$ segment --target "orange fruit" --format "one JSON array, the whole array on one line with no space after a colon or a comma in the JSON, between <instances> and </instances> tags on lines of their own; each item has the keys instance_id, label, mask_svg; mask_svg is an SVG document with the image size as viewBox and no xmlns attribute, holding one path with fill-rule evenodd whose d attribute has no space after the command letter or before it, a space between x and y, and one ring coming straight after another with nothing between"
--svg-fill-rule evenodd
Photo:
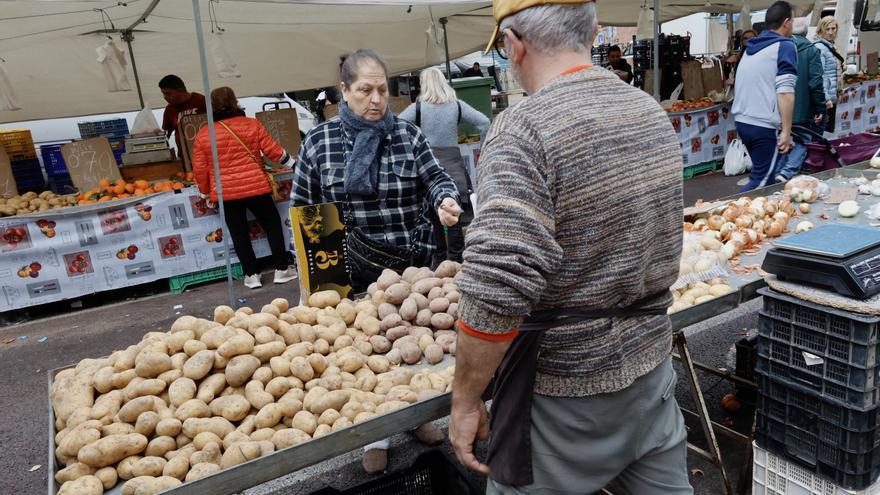
<instances>
[{"instance_id":1,"label":"orange fruit","mask_svg":"<svg viewBox=\"0 0 880 495\"><path fill-rule=\"evenodd\" d=\"M145 190L143 189L136 189L134 193L135 196L142 196L146 194Z\"/></svg>"},{"instance_id":2,"label":"orange fruit","mask_svg":"<svg viewBox=\"0 0 880 495\"><path fill-rule=\"evenodd\" d=\"M152 194L156 192L153 188L148 188L144 190L145 195L146 194Z\"/></svg>"},{"instance_id":3,"label":"orange fruit","mask_svg":"<svg viewBox=\"0 0 880 495\"><path fill-rule=\"evenodd\" d=\"M123 179L118 179L115 183L116 186L120 186L124 188L126 185L126 181Z\"/></svg>"},{"instance_id":4,"label":"orange fruit","mask_svg":"<svg viewBox=\"0 0 880 495\"><path fill-rule=\"evenodd\" d=\"M126 186L117 184L117 185L113 187L113 191L117 196L125 193L126 191L125 187Z\"/></svg>"},{"instance_id":5,"label":"orange fruit","mask_svg":"<svg viewBox=\"0 0 880 495\"><path fill-rule=\"evenodd\" d=\"M108 196L103 196L97 201L99 202L103 202L112 201L113 199L112 197Z\"/></svg>"},{"instance_id":6,"label":"orange fruit","mask_svg":"<svg viewBox=\"0 0 880 495\"><path fill-rule=\"evenodd\" d=\"M172 187L175 190L181 190L184 188L183 184L179 183L174 183Z\"/></svg>"},{"instance_id":7,"label":"orange fruit","mask_svg":"<svg viewBox=\"0 0 880 495\"><path fill-rule=\"evenodd\" d=\"M132 196L128 193L123 193L116 196L119 198L127 198Z\"/></svg>"},{"instance_id":8,"label":"orange fruit","mask_svg":"<svg viewBox=\"0 0 880 495\"><path fill-rule=\"evenodd\" d=\"M109 187L111 184L110 180L108 179L101 179L99 182L99 186L103 188Z\"/></svg>"},{"instance_id":9,"label":"orange fruit","mask_svg":"<svg viewBox=\"0 0 880 495\"><path fill-rule=\"evenodd\" d=\"M145 180L136 180L135 183L135 188L138 189L147 189L149 186L149 182Z\"/></svg>"},{"instance_id":10,"label":"orange fruit","mask_svg":"<svg viewBox=\"0 0 880 495\"><path fill-rule=\"evenodd\" d=\"M126 184L125 187L125 191L128 193L133 193L135 190L135 185L133 184Z\"/></svg>"}]
</instances>

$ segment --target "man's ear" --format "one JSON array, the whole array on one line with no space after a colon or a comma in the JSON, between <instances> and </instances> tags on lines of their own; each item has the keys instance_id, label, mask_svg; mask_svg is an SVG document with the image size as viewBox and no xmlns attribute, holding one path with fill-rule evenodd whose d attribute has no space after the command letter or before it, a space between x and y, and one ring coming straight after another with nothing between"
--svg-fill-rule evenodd
<instances>
[{"instance_id":1,"label":"man's ear","mask_svg":"<svg viewBox=\"0 0 880 495\"><path fill-rule=\"evenodd\" d=\"M523 40L518 37L518 35L511 30L506 30L505 45L510 55L509 58L518 65L521 65L522 61L526 54L527 50L526 46Z\"/></svg>"}]
</instances>

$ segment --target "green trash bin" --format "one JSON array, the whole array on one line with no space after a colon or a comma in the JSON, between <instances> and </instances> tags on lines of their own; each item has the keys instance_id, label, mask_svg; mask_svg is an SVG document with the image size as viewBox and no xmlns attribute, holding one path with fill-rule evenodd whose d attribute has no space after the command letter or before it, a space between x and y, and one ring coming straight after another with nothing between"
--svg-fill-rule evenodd
<instances>
[{"instance_id":1,"label":"green trash bin","mask_svg":"<svg viewBox=\"0 0 880 495\"><path fill-rule=\"evenodd\" d=\"M485 115L490 119L492 118L492 111L491 88L493 82L493 78L487 77L466 77L468 78L453 79L451 82L452 87L456 90L457 97ZM469 135L478 134L479 132L476 128L469 124L463 122L459 127L459 134Z\"/></svg>"}]
</instances>

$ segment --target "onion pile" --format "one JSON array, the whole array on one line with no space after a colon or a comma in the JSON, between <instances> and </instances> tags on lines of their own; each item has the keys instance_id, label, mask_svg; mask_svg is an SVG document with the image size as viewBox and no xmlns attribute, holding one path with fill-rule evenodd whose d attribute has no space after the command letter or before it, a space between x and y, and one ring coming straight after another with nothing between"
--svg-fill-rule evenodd
<instances>
[{"instance_id":1,"label":"onion pile","mask_svg":"<svg viewBox=\"0 0 880 495\"><path fill-rule=\"evenodd\" d=\"M686 309L692 306L706 302L713 299L735 291L735 289L730 286L722 279L713 279L706 282L697 282L689 285L681 289L672 291L674 300L673 304L666 312L670 314Z\"/></svg>"}]
</instances>

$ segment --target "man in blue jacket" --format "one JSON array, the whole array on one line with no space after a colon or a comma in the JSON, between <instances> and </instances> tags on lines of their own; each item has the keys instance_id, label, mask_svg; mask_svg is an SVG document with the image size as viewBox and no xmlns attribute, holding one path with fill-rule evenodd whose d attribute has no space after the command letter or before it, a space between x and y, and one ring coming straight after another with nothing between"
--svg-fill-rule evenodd
<instances>
[{"instance_id":1,"label":"man in blue jacket","mask_svg":"<svg viewBox=\"0 0 880 495\"><path fill-rule=\"evenodd\" d=\"M791 5L784 1L777 1L767 11L765 21L766 31L749 41L737 71L733 111L739 136L749 152L753 165L748 182L742 192L766 186L771 181L778 157L789 152L792 147L791 127L795 101L795 87L797 80L797 47L790 38L793 31L793 14Z\"/></svg>"},{"instance_id":2,"label":"man in blue jacket","mask_svg":"<svg viewBox=\"0 0 880 495\"><path fill-rule=\"evenodd\" d=\"M806 37L808 26L808 18L799 18L794 21L793 31L794 35L793 39L798 49L798 77L795 89L795 106L793 114L793 126L818 131L824 117L826 105L823 78L822 54ZM776 182L786 182L799 173L807 154L806 144L812 141L812 134L803 130L795 129L793 133L794 146L790 153L781 156L776 167L775 178Z\"/></svg>"}]
</instances>

